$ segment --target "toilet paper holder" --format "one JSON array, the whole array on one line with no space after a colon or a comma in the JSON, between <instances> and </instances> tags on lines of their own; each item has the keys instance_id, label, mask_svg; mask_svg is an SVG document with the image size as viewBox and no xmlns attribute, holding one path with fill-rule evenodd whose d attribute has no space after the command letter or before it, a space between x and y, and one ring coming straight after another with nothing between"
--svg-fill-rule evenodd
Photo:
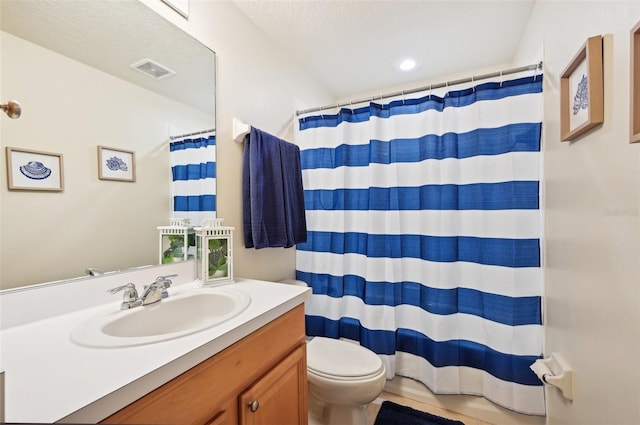
<instances>
[{"instance_id":1,"label":"toilet paper holder","mask_svg":"<svg viewBox=\"0 0 640 425\"><path fill-rule=\"evenodd\" d=\"M573 400L573 371L564 358L560 354L553 352L549 358L536 360L530 367L531 369L543 383L556 387L561 391L563 396L569 400Z\"/></svg>"}]
</instances>

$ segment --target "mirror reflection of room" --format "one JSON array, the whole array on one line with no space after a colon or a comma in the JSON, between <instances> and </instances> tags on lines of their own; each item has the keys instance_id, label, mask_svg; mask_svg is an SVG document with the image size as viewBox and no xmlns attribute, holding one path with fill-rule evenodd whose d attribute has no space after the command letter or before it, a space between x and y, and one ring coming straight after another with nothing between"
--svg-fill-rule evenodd
<instances>
[{"instance_id":1,"label":"mirror reflection of room","mask_svg":"<svg viewBox=\"0 0 640 425\"><path fill-rule=\"evenodd\" d=\"M140 2L67 1L63 2L19 1L2 1L1 13L2 37L2 102L16 98L22 108L22 116L1 127L2 146L58 154L64 159L63 190L48 193L36 190L7 190L6 173L2 176L2 261L0 289L85 276L89 268L103 273L157 263L156 226L167 223L173 212L171 193L170 136L215 128L215 56L214 52ZM98 168L98 146L113 149L125 160L134 154L135 178L130 174L125 178L103 178L121 172ZM158 71L162 66L174 74L155 78L139 70Z\"/></svg>"}]
</instances>

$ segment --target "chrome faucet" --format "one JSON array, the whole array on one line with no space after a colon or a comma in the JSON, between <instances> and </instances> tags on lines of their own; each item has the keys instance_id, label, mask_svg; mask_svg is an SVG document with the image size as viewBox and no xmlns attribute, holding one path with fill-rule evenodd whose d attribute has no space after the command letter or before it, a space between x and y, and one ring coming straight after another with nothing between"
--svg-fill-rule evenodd
<instances>
[{"instance_id":1,"label":"chrome faucet","mask_svg":"<svg viewBox=\"0 0 640 425\"><path fill-rule=\"evenodd\" d=\"M139 298L135 285L131 283L108 290L109 293L114 294L124 290L123 301L120 308L124 310L140 306L144 306L158 302L169 296L167 289L172 285L172 281L169 279L178 276L174 274L175 275L160 276L156 278L156 281L149 285L145 285L143 294Z\"/></svg>"}]
</instances>

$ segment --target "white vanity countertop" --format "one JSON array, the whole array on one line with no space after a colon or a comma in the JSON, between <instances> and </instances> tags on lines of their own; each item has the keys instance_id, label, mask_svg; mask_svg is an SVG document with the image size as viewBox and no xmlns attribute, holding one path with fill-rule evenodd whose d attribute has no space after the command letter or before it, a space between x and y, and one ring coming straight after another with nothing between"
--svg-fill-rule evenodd
<instances>
[{"instance_id":1,"label":"white vanity countertop","mask_svg":"<svg viewBox=\"0 0 640 425\"><path fill-rule=\"evenodd\" d=\"M251 304L243 312L227 321L206 330L172 340L133 347L100 349L82 347L71 342L69 335L76 326L87 318L109 309L118 310L120 301L110 303L9 328L0 332L0 370L5 371L5 422L36 422L95 423L224 349L302 303L310 296L310 289L298 286L238 278L232 288L248 293L252 298ZM196 288L193 282L169 288L170 293Z\"/></svg>"}]
</instances>

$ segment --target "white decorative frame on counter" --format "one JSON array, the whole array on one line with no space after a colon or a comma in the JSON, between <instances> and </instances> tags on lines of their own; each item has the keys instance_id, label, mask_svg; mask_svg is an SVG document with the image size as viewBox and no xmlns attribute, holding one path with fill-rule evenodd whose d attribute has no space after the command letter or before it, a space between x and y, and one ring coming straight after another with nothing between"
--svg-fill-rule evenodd
<instances>
[{"instance_id":1,"label":"white decorative frame on counter","mask_svg":"<svg viewBox=\"0 0 640 425\"><path fill-rule=\"evenodd\" d=\"M635 143L640 142L640 23L639 21L631 31L631 86L630 123L630 143Z\"/></svg>"},{"instance_id":2,"label":"white decorative frame on counter","mask_svg":"<svg viewBox=\"0 0 640 425\"><path fill-rule=\"evenodd\" d=\"M102 146L98 146L98 167L99 179L104 180L111 180L131 182L135 182L135 152L127 150L113 148Z\"/></svg>"},{"instance_id":3,"label":"white decorative frame on counter","mask_svg":"<svg viewBox=\"0 0 640 425\"><path fill-rule=\"evenodd\" d=\"M203 286L212 285L234 283L233 270L233 227L223 226L223 219L205 219L201 226L195 227L196 247L196 280Z\"/></svg>"},{"instance_id":4,"label":"white decorative frame on counter","mask_svg":"<svg viewBox=\"0 0 640 425\"><path fill-rule=\"evenodd\" d=\"M581 48L561 75L561 141L572 141L604 122L603 67L603 57L602 36L598 35L588 38L586 42Z\"/></svg>"},{"instance_id":5,"label":"white decorative frame on counter","mask_svg":"<svg viewBox=\"0 0 640 425\"><path fill-rule=\"evenodd\" d=\"M63 158L62 154L16 148L6 147L7 167L7 172L8 190L63 191L64 187Z\"/></svg>"}]
</instances>

